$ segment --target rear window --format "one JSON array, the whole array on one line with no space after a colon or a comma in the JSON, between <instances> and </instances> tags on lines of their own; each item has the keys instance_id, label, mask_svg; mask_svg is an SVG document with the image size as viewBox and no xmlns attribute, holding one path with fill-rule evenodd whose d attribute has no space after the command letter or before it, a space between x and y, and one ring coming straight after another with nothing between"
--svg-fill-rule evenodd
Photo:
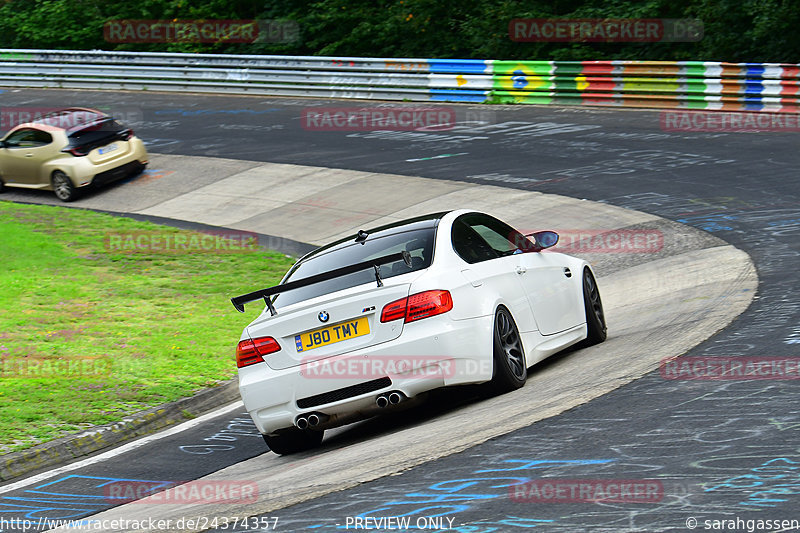
<instances>
[{"instance_id":1,"label":"rear window","mask_svg":"<svg viewBox=\"0 0 800 533\"><path fill-rule=\"evenodd\" d=\"M125 126L118 121L111 118L86 126L82 126L70 132L68 135L70 147L94 147L101 146L114 139L119 137L122 132L126 130Z\"/></svg>"},{"instance_id":2,"label":"rear window","mask_svg":"<svg viewBox=\"0 0 800 533\"><path fill-rule=\"evenodd\" d=\"M387 279L395 276L429 267L432 261L435 232L435 226L427 228L390 233L382 232L368 237L363 245L353 240L339 244L299 263L291 270L285 281L295 281L335 269L406 250L410 253L412 265L410 269L402 260L380 266L381 279ZM375 283L374 269L362 271L286 292L276 296L274 301L276 305L285 306L322 295L367 283Z\"/></svg>"}]
</instances>

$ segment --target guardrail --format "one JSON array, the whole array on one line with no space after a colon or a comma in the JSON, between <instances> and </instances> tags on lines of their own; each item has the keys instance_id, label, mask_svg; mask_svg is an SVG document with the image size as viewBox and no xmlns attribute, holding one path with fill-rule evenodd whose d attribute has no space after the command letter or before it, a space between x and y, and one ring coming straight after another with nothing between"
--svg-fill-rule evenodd
<instances>
[{"instance_id":1,"label":"guardrail","mask_svg":"<svg viewBox=\"0 0 800 533\"><path fill-rule=\"evenodd\" d=\"M524 61L417 59L204 54L0 49L0 86L59 88L143 90L413 101L529 104L586 105L800 113L800 64L767 64L684 61Z\"/></svg>"}]
</instances>

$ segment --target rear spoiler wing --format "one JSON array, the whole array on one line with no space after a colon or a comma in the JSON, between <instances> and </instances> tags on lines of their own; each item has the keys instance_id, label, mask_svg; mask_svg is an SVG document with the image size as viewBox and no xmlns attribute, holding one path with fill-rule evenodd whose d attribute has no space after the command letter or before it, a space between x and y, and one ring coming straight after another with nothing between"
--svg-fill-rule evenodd
<instances>
[{"instance_id":1,"label":"rear spoiler wing","mask_svg":"<svg viewBox=\"0 0 800 533\"><path fill-rule=\"evenodd\" d=\"M277 294L304 287L371 268L375 270L375 277L378 287L384 286L380 274L380 265L391 263L401 260L410 268L412 264L410 253L406 251L384 256L318 274L298 280L263 289L239 296L230 299L233 305L239 312L244 312L244 304L263 299L273 317L276 313L270 297Z\"/></svg>"}]
</instances>

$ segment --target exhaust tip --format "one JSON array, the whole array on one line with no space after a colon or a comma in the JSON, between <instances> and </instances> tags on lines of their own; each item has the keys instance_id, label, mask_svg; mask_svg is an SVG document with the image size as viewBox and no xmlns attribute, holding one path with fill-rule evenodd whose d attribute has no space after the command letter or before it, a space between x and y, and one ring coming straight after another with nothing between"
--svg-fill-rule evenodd
<instances>
[{"instance_id":1,"label":"exhaust tip","mask_svg":"<svg viewBox=\"0 0 800 533\"><path fill-rule=\"evenodd\" d=\"M297 428L302 430L308 428L309 424L309 420L303 417L299 417L296 421L295 424Z\"/></svg>"},{"instance_id":2,"label":"exhaust tip","mask_svg":"<svg viewBox=\"0 0 800 533\"><path fill-rule=\"evenodd\" d=\"M395 405L399 403L403 400L403 398L401 394L397 392L391 392L393 393L389 394L388 399L390 404Z\"/></svg>"},{"instance_id":3,"label":"exhaust tip","mask_svg":"<svg viewBox=\"0 0 800 533\"><path fill-rule=\"evenodd\" d=\"M389 404L389 400L385 395L381 395L376 398L376 403L378 407L383 408L387 407Z\"/></svg>"},{"instance_id":4,"label":"exhaust tip","mask_svg":"<svg viewBox=\"0 0 800 533\"><path fill-rule=\"evenodd\" d=\"M313 427L319 425L320 421L320 419L318 415L314 414L310 414L307 418L307 420L308 426Z\"/></svg>"}]
</instances>

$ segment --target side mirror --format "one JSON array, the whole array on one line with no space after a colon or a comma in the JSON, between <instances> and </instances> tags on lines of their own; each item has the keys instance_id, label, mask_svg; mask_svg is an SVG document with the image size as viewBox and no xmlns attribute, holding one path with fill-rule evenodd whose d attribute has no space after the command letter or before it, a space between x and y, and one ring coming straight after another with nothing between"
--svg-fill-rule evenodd
<instances>
[{"instance_id":1,"label":"side mirror","mask_svg":"<svg viewBox=\"0 0 800 533\"><path fill-rule=\"evenodd\" d=\"M5 140L0 140L0 148L6 148L7 146L7 144Z\"/></svg>"},{"instance_id":2,"label":"side mirror","mask_svg":"<svg viewBox=\"0 0 800 533\"><path fill-rule=\"evenodd\" d=\"M534 245L531 249L526 251L538 252L551 247L558 243L559 237L557 233L553 231L540 231L525 235L525 237L533 237Z\"/></svg>"}]
</instances>

